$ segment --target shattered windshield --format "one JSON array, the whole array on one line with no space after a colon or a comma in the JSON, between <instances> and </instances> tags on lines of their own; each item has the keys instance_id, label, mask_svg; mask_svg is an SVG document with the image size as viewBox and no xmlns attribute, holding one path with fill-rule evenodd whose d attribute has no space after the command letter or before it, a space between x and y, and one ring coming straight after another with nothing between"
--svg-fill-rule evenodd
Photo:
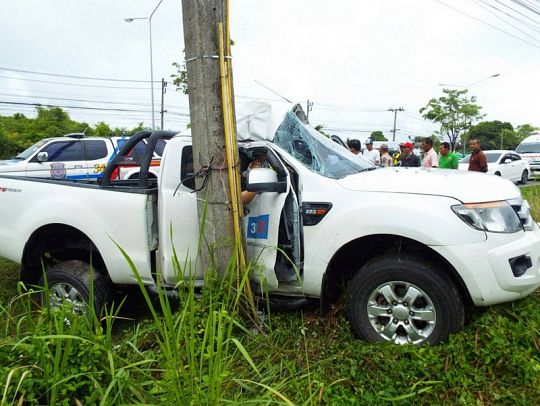
<instances>
[{"instance_id":1,"label":"shattered windshield","mask_svg":"<svg viewBox=\"0 0 540 406\"><path fill-rule=\"evenodd\" d=\"M360 158L357 159L353 156L344 148L318 132L309 125L303 124L294 113L288 112L283 121L277 130L273 142L285 150L310 170L328 178L339 179L349 175L357 173L363 170L369 170L375 168L372 164Z\"/></svg>"}]
</instances>

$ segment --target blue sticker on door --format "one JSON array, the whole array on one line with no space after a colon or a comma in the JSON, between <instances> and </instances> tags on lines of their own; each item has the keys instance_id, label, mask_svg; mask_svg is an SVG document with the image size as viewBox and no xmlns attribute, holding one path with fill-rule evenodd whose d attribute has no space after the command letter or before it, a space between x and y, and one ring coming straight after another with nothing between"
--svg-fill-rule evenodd
<instances>
[{"instance_id":1,"label":"blue sticker on door","mask_svg":"<svg viewBox=\"0 0 540 406\"><path fill-rule=\"evenodd\" d=\"M247 238L256 239L268 239L269 219L269 215L268 214L255 217L249 217L248 221Z\"/></svg>"}]
</instances>

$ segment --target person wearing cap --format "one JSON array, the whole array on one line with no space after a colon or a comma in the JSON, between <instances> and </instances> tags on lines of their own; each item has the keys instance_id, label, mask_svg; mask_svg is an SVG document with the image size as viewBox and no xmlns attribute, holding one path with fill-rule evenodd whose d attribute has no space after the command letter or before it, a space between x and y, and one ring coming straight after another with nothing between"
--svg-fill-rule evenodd
<instances>
[{"instance_id":1,"label":"person wearing cap","mask_svg":"<svg viewBox=\"0 0 540 406\"><path fill-rule=\"evenodd\" d=\"M419 157L412 152L414 145L412 142L404 142L403 145L403 152L400 158L400 167L418 167L421 165Z\"/></svg>"},{"instance_id":2,"label":"person wearing cap","mask_svg":"<svg viewBox=\"0 0 540 406\"><path fill-rule=\"evenodd\" d=\"M363 158L376 165L380 164L380 156L379 151L373 149L373 142L371 138L368 138L365 142L366 149L363 152Z\"/></svg>"},{"instance_id":3,"label":"person wearing cap","mask_svg":"<svg viewBox=\"0 0 540 406\"><path fill-rule=\"evenodd\" d=\"M380 155L380 162L381 166L385 167L389 167L393 166L393 160L391 156L389 155L388 150L388 145L386 144L382 144L379 149Z\"/></svg>"},{"instance_id":4,"label":"person wearing cap","mask_svg":"<svg viewBox=\"0 0 540 406\"><path fill-rule=\"evenodd\" d=\"M439 168L444 169L458 169L459 162L458 158L455 154L450 152L450 144L447 142L443 142L440 147Z\"/></svg>"},{"instance_id":5,"label":"person wearing cap","mask_svg":"<svg viewBox=\"0 0 540 406\"><path fill-rule=\"evenodd\" d=\"M422 143L422 148L424 151L424 158L422 166L428 168L437 168L439 164L438 160L438 156L433 147L433 139L430 137L426 137Z\"/></svg>"},{"instance_id":6,"label":"person wearing cap","mask_svg":"<svg viewBox=\"0 0 540 406\"><path fill-rule=\"evenodd\" d=\"M361 150L361 145L359 140L357 139L349 139L351 140L347 140L347 145L349 149L353 154L358 155L360 154Z\"/></svg>"}]
</instances>

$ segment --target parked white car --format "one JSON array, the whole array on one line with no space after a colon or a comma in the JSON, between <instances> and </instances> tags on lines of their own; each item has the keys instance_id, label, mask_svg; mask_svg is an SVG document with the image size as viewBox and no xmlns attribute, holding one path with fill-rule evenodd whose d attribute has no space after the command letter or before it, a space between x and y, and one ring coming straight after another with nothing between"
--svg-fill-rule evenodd
<instances>
[{"instance_id":1,"label":"parked white car","mask_svg":"<svg viewBox=\"0 0 540 406\"><path fill-rule=\"evenodd\" d=\"M488 165L488 174L499 176L517 183L526 184L528 179L531 174L531 170L528 162L520 157L520 155L513 151L507 150L490 150L488 151L484 151ZM461 160L460 160L458 169L467 171L468 169L470 159L470 155L468 155Z\"/></svg>"}]
</instances>

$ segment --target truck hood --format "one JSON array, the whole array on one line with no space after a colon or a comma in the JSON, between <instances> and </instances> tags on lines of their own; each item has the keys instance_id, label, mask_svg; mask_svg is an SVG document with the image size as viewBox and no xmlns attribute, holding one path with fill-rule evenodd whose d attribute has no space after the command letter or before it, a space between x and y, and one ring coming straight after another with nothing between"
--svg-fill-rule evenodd
<instances>
[{"instance_id":1,"label":"truck hood","mask_svg":"<svg viewBox=\"0 0 540 406\"><path fill-rule=\"evenodd\" d=\"M419 168L381 168L348 176L337 181L343 188L354 191L365 191L403 193L444 196L454 198L464 203L482 202L513 199L520 196L519 188L509 181L496 176L479 173L454 170Z\"/></svg>"}]
</instances>

